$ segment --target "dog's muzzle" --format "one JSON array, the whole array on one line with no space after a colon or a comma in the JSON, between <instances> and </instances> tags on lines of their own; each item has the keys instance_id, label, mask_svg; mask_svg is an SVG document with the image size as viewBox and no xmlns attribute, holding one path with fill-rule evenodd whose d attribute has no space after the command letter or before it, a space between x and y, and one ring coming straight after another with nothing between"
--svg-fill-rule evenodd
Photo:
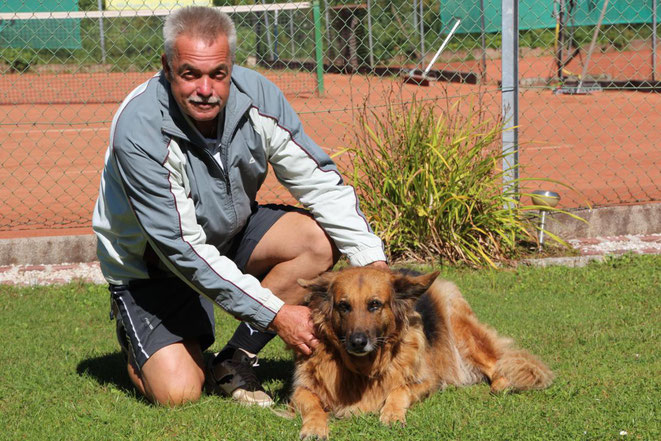
<instances>
[{"instance_id":1,"label":"dog's muzzle","mask_svg":"<svg viewBox=\"0 0 661 441\"><path fill-rule=\"evenodd\" d=\"M361 356L370 353L374 349L374 345L371 342L368 336L365 332L360 331L352 333L347 340L346 344L347 352L353 355Z\"/></svg>"}]
</instances>

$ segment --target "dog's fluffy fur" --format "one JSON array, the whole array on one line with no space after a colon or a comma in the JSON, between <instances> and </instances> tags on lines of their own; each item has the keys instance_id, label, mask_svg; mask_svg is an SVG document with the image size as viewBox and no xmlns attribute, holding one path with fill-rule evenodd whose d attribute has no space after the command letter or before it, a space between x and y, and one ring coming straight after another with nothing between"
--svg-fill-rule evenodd
<instances>
[{"instance_id":1,"label":"dog's fluffy fur","mask_svg":"<svg viewBox=\"0 0 661 441\"><path fill-rule=\"evenodd\" d=\"M303 415L301 438L328 438L328 413L340 417L366 412L380 412L381 423L405 422L405 414L409 406L434 391L449 385L464 386L488 380L492 391L538 389L550 386L553 374L541 361L526 351L514 349L511 340L500 336L492 329L479 322L470 307L454 284L437 278L438 273L423 275L392 273L371 268L353 268L337 272L326 273L314 280L298 282L310 291L307 304L311 308L319 344L310 357L297 356L292 405Z\"/></svg>"}]
</instances>

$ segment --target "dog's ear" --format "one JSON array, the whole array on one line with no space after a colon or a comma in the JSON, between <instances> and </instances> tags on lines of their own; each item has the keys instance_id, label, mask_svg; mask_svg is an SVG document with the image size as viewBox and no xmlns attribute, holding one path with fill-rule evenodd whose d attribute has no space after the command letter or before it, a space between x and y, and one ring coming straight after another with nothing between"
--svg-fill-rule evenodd
<instances>
[{"instance_id":1,"label":"dog's ear","mask_svg":"<svg viewBox=\"0 0 661 441\"><path fill-rule=\"evenodd\" d=\"M437 271L432 273L416 276L411 276L400 274L395 275L393 282L393 286L395 293L395 297L400 300L415 300L421 296L432 284L436 279L440 273Z\"/></svg>"},{"instance_id":2,"label":"dog's ear","mask_svg":"<svg viewBox=\"0 0 661 441\"><path fill-rule=\"evenodd\" d=\"M410 276L402 274L398 274L394 275L393 284L394 296L392 302L392 309L399 327L404 325L409 322L409 316L413 311L415 302L421 295L425 293L438 276L440 272L434 272L429 274L416 276Z\"/></svg>"},{"instance_id":3,"label":"dog's ear","mask_svg":"<svg viewBox=\"0 0 661 441\"><path fill-rule=\"evenodd\" d=\"M317 291L327 291L329 286L336 277L336 273L330 272L326 272L317 277L313 279L298 279L297 282L300 286L312 292Z\"/></svg>"},{"instance_id":4,"label":"dog's ear","mask_svg":"<svg viewBox=\"0 0 661 441\"><path fill-rule=\"evenodd\" d=\"M337 273L327 272L314 279L309 280L299 279L297 281L299 285L308 290L308 294L304 298L303 304L314 310L321 311L325 313L329 313L332 306L331 296L329 292L330 287L336 276Z\"/></svg>"}]
</instances>

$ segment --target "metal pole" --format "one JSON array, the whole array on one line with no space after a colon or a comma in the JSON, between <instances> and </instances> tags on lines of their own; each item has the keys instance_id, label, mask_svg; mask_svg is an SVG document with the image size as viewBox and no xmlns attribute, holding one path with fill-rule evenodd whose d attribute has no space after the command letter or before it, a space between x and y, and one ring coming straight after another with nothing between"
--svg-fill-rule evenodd
<instances>
[{"instance_id":1,"label":"metal pole","mask_svg":"<svg viewBox=\"0 0 661 441\"><path fill-rule=\"evenodd\" d=\"M279 58L278 47L278 41L279 37L278 32L279 32L278 28L279 22L278 24L279 18L279 10L276 9L274 12L274 60L278 60Z\"/></svg>"},{"instance_id":2,"label":"metal pole","mask_svg":"<svg viewBox=\"0 0 661 441\"><path fill-rule=\"evenodd\" d=\"M370 68L373 69L375 65L374 63L373 46L372 22L371 5L371 0L367 0L367 4L368 26L368 34L369 54Z\"/></svg>"},{"instance_id":3,"label":"metal pole","mask_svg":"<svg viewBox=\"0 0 661 441\"><path fill-rule=\"evenodd\" d=\"M411 34L417 33L419 31L418 18L418 0L412 0L412 12L413 26L413 30ZM419 63L421 67L425 65L422 50L420 53Z\"/></svg>"},{"instance_id":4,"label":"metal pole","mask_svg":"<svg viewBox=\"0 0 661 441\"><path fill-rule=\"evenodd\" d=\"M583 68L582 72L577 89L577 93L581 93L581 89L588 71L590 61L596 42L600 28L603 22L609 1L610 0L605 0L602 9L598 22L594 30L593 35L586 59Z\"/></svg>"},{"instance_id":5,"label":"metal pole","mask_svg":"<svg viewBox=\"0 0 661 441\"><path fill-rule=\"evenodd\" d=\"M503 163L503 170L504 190L508 193L513 192L518 194L519 163L518 158L518 101L519 97L518 76L518 62L519 42L518 38L519 24L518 0L502 0L502 94L502 117L503 121L502 146L504 156Z\"/></svg>"},{"instance_id":6,"label":"metal pole","mask_svg":"<svg viewBox=\"0 0 661 441\"><path fill-rule=\"evenodd\" d=\"M482 68L481 81L485 83L487 78L486 71L486 44L485 37L486 30L485 21L484 4L484 0L480 0L480 11L481 33L481 37L482 59Z\"/></svg>"},{"instance_id":7,"label":"metal pole","mask_svg":"<svg viewBox=\"0 0 661 441\"><path fill-rule=\"evenodd\" d=\"M412 0L413 4L412 7L413 17L412 15L413 21L413 32L417 32L418 28L418 11L417 0Z\"/></svg>"},{"instance_id":8,"label":"metal pole","mask_svg":"<svg viewBox=\"0 0 661 441\"><path fill-rule=\"evenodd\" d=\"M265 29L266 27L267 45L268 49L267 54L267 61L272 62L274 61L273 48L272 38L271 33L269 15L269 11L265 10L262 13L264 17ZM262 5L266 6L266 1L262 0Z\"/></svg>"},{"instance_id":9,"label":"metal pole","mask_svg":"<svg viewBox=\"0 0 661 441\"><path fill-rule=\"evenodd\" d=\"M328 0L324 0L324 9L325 25L325 29L327 44L327 48L329 52L327 55L331 57L331 65L335 57L333 49L333 42L331 38L330 25L331 27L330 9L328 4Z\"/></svg>"},{"instance_id":10,"label":"metal pole","mask_svg":"<svg viewBox=\"0 0 661 441\"><path fill-rule=\"evenodd\" d=\"M421 56L422 64L424 64L425 57L426 53L425 45L424 24L423 11L424 13L424 4L423 0L419 0L419 26L420 38L421 52Z\"/></svg>"},{"instance_id":11,"label":"metal pole","mask_svg":"<svg viewBox=\"0 0 661 441\"><path fill-rule=\"evenodd\" d=\"M100 45L102 58L102 63L105 64L106 62L105 39L103 19L102 14L99 18ZM98 9L101 13L103 9L103 0L97 0Z\"/></svg>"},{"instance_id":12,"label":"metal pole","mask_svg":"<svg viewBox=\"0 0 661 441\"><path fill-rule=\"evenodd\" d=\"M541 214L540 229L538 237L540 250L543 248L544 239L545 223L546 214L546 210L541 210Z\"/></svg>"},{"instance_id":13,"label":"metal pole","mask_svg":"<svg viewBox=\"0 0 661 441\"><path fill-rule=\"evenodd\" d=\"M652 4L653 14L652 24L653 28L652 39L652 81L656 81L657 61L657 12L658 14L657 5L657 0L653 0Z\"/></svg>"},{"instance_id":14,"label":"metal pole","mask_svg":"<svg viewBox=\"0 0 661 441\"><path fill-rule=\"evenodd\" d=\"M295 10L291 10L289 16L289 24L290 34L291 58L292 60L296 59L295 50L295 40L294 19L294 15L297 11Z\"/></svg>"},{"instance_id":15,"label":"metal pole","mask_svg":"<svg viewBox=\"0 0 661 441\"><path fill-rule=\"evenodd\" d=\"M562 83L564 79L563 69L564 67L564 11L564 0L559 0L558 13L556 20L556 53L557 75L557 79Z\"/></svg>"},{"instance_id":16,"label":"metal pole","mask_svg":"<svg viewBox=\"0 0 661 441\"><path fill-rule=\"evenodd\" d=\"M321 14L318 0L313 1L313 13L314 17L316 57L317 70L317 85L318 93L321 97L324 93L323 62L323 44L321 28Z\"/></svg>"}]
</instances>

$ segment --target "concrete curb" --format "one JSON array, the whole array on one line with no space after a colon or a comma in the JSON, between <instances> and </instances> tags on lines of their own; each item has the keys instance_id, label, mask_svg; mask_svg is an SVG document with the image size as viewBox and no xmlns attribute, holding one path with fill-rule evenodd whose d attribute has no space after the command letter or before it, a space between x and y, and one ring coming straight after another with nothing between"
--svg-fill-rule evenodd
<instances>
[{"instance_id":1,"label":"concrete curb","mask_svg":"<svg viewBox=\"0 0 661 441\"><path fill-rule=\"evenodd\" d=\"M547 229L567 240L630 235L651 235L661 233L661 202L652 204L598 208L589 210L577 210L572 212L588 222L582 222L564 214L552 214L547 217ZM70 263L87 263L96 261L96 237L92 235L35 237L11 239L0 239L0 266L19 265L48 265Z\"/></svg>"},{"instance_id":2,"label":"concrete curb","mask_svg":"<svg viewBox=\"0 0 661 441\"><path fill-rule=\"evenodd\" d=\"M592 262L600 262L604 261L606 257L603 255L591 255L587 256L565 257L533 259L528 259L521 261L519 265L542 267L558 266L571 267L583 267Z\"/></svg>"},{"instance_id":3,"label":"concrete curb","mask_svg":"<svg viewBox=\"0 0 661 441\"><path fill-rule=\"evenodd\" d=\"M78 235L76 236L60 236L0 239L0 266L13 265L38 265L93 262L97 260L96 253L96 235Z\"/></svg>"},{"instance_id":4,"label":"concrete curb","mask_svg":"<svg viewBox=\"0 0 661 441\"><path fill-rule=\"evenodd\" d=\"M565 214L557 213L547 215L546 229L551 232L565 239L605 237L631 235L645 235L661 233L661 202L642 205L620 206L589 209L572 210L571 213L585 220L585 222L575 219Z\"/></svg>"}]
</instances>

